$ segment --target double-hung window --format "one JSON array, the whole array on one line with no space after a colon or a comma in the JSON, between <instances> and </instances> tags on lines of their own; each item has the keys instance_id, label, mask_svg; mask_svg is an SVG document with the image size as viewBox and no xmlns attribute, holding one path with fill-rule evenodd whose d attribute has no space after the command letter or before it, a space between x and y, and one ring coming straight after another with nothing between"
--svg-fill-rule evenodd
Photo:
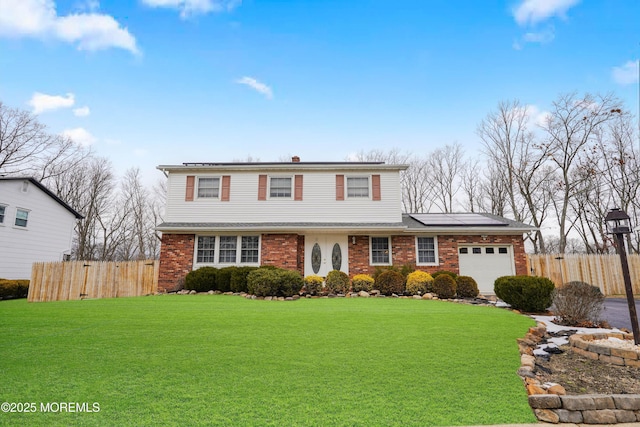
<instances>
[{"instance_id":1,"label":"double-hung window","mask_svg":"<svg viewBox=\"0 0 640 427\"><path fill-rule=\"evenodd\" d=\"M292 192L292 177L270 177L270 190L269 192L270 198L291 198Z\"/></svg>"},{"instance_id":2,"label":"double-hung window","mask_svg":"<svg viewBox=\"0 0 640 427\"><path fill-rule=\"evenodd\" d=\"M235 263L236 261L237 236L220 236L219 258L218 261L220 263Z\"/></svg>"},{"instance_id":3,"label":"double-hung window","mask_svg":"<svg viewBox=\"0 0 640 427\"><path fill-rule=\"evenodd\" d=\"M417 264L437 264L436 255L436 244L435 237L417 237Z\"/></svg>"},{"instance_id":4,"label":"double-hung window","mask_svg":"<svg viewBox=\"0 0 640 427\"><path fill-rule=\"evenodd\" d=\"M259 236L242 236L241 249L241 263L259 263Z\"/></svg>"},{"instance_id":5,"label":"double-hung window","mask_svg":"<svg viewBox=\"0 0 640 427\"><path fill-rule=\"evenodd\" d=\"M198 198L219 198L220 178L214 177L199 177L198 180L198 193L197 191Z\"/></svg>"},{"instance_id":6,"label":"double-hung window","mask_svg":"<svg viewBox=\"0 0 640 427\"><path fill-rule=\"evenodd\" d=\"M15 226L23 227L27 227L29 210L22 209L18 208L16 211Z\"/></svg>"},{"instance_id":7,"label":"double-hung window","mask_svg":"<svg viewBox=\"0 0 640 427\"><path fill-rule=\"evenodd\" d=\"M2 205L0 205L0 224L2 224L4 223L5 213L6 206Z\"/></svg>"},{"instance_id":8,"label":"double-hung window","mask_svg":"<svg viewBox=\"0 0 640 427\"><path fill-rule=\"evenodd\" d=\"M371 264L390 264L390 242L388 237L371 237Z\"/></svg>"},{"instance_id":9,"label":"double-hung window","mask_svg":"<svg viewBox=\"0 0 640 427\"><path fill-rule=\"evenodd\" d=\"M197 263L215 263L215 243L216 239L215 236L199 236L197 244Z\"/></svg>"},{"instance_id":10,"label":"double-hung window","mask_svg":"<svg viewBox=\"0 0 640 427\"><path fill-rule=\"evenodd\" d=\"M369 198L369 177L347 177L347 198Z\"/></svg>"}]
</instances>

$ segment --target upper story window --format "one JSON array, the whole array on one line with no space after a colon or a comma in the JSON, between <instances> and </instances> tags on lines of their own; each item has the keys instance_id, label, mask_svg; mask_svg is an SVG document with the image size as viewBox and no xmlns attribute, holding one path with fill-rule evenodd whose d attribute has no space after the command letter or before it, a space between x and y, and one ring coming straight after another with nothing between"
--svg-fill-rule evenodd
<instances>
[{"instance_id":1,"label":"upper story window","mask_svg":"<svg viewBox=\"0 0 640 427\"><path fill-rule=\"evenodd\" d=\"M219 198L220 178L204 177L198 177L198 190L197 192L198 198Z\"/></svg>"},{"instance_id":2,"label":"upper story window","mask_svg":"<svg viewBox=\"0 0 640 427\"><path fill-rule=\"evenodd\" d=\"M417 264L437 264L437 243L435 237L417 237L416 245L417 249Z\"/></svg>"},{"instance_id":3,"label":"upper story window","mask_svg":"<svg viewBox=\"0 0 640 427\"><path fill-rule=\"evenodd\" d=\"M27 227L27 226L29 211L22 209L18 208L16 211L15 225L21 227Z\"/></svg>"},{"instance_id":4,"label":"upper story window","mask_svg":"<svg viewBox=\"0 0 640 427\"><path fill-rule=\"evenodd\" d=\"M347 177L347 198L369 198L369 177Z\"/></svg>"},{"instance_id":5,"label":"upper story window","mask_svg":"<svg viewBox=\"0 0 640 427\"><path fill-rule=\"evenodd\" d=\"M3 224L4 222L5 212L6 206L2 205L0 205L0 224Z\"/></svg>"},{"instance_id":6,"label":"upper story window","mask_svg":"<svg viewBox=\"0 0 640 427\"><path fill-rule=\"evenodd\" d=\"M371 237L370 245L371 249L371 264L390 264L391 256L390 245L390 241L389 237Z\"/></svg>"},{"instance_id":7,"label":"upper story window","mask_svg":"<svg viewBox=\"0 0 640 427\"><path fill-rule=\"evenodd\" d=\"M292 190L292 181L291 177L270 177L270 187L269 194L271 198L291 198Z\"/></svg>"}]
</instances>

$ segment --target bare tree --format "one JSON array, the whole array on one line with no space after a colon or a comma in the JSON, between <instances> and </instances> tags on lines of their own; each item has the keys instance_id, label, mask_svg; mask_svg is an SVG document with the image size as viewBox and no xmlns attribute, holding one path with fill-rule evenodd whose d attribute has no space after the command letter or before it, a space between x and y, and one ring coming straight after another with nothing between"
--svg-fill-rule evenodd
<instances>
[{"instance_id":1,"label":"bare tree","mask_svg":"<svg viewBox=\"0 0 640 427\"><path fill-rule=\"evenodd\" d=\"M433 202L445 213L454 211L454 202L456 195L461 187L461 174L464 167L463 157L464 153L460 144L456 143L434 150L429 157L429 167L432 171L431 175L434 191Z\"/></svg>"},{"instance_id":2,"label":"bare tree","mask_svg":"<svg viewBox=\"0 0 640 427\"><path fill-rule=\"evenodd\" d=\"M0 174L29 175L41 180L63 170L60 165L72 166L78 164L89 152L68 138L48 133L45 125L39 122L35 116L24 110L9 108L0 101Z\"/></svg>"}]
</instances>

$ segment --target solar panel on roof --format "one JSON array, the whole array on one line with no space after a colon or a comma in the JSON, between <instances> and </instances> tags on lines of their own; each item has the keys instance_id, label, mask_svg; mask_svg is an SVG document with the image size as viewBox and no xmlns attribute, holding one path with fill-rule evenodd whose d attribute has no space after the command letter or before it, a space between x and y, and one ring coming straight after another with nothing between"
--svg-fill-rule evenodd
<instances>
[{"instance_id":1,"label":"solar panel on roof","mask_svg":"<svg viewBox=\"0 0 640 427\"><path fill-rule=\"evenodd\" d=\"M472 213L462 213L458 214L452 213L424 213L420 214L409 214L412 218L427 226L506 226L509 224L480 214Z\"/></svg>"}]
</instances>

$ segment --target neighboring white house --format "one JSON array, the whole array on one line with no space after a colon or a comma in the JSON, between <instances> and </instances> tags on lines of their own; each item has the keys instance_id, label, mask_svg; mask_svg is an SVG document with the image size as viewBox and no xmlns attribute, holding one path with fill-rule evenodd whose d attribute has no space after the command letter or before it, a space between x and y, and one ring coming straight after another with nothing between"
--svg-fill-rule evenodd
<instances>
[{"instance_id":1,"label":"neighboring white house","mask_svg":"<svg viewBox=\"0 0 640 427\"><path fill-rule=\"evenodd\" d=\"M32 263L39 262L61 261L71 253L73 232L76 221L83 217L34 178L22 177L0 177L0 278L9 279L29 279L31 275Z\"/></svg>"},{"instance_id":2,"label":"neighboring white house","mask_svg":"<svg viewBox=\"0 0 640 427\"><path fill-rule=\"evenodd\" d=\"M271 265L296 270L306 276L314 274L324 276L334 268L350 275L373 273L376 267L409 264L428 272L445 269L477 278L481 292L492 293L494 279L501 275L527 274L523 234L533 231L535 227L487 214L402 214L400 174L408 166L385 164L381 162L302 162L295 156L291 162L263 163L191 163L158 166L167 176L167 202L164 221L156 228L163 233L160 260L159 289L174 290L188 272L203 266L223 267L232 265L249 266Z\"/></svg>"}]
</instances>

